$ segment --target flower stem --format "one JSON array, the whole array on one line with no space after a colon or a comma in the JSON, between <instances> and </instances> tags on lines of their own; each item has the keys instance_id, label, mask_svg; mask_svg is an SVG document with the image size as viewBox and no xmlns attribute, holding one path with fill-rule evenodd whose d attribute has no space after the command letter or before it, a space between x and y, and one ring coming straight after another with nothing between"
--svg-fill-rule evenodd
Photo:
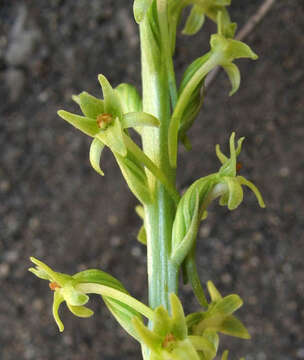
<instances>
[{"instance_id":1,"label":"flower stem","mask_svg":"<svg viewBox=\"0 0 304 360\"><path fill-rule=\"evenodd\" d=\"M151 46L151 32L149 16L147 16L140 25L142 68L143 110L157 117L160 121L160 128L144 129L142 135L143 148L145 153L164 174L175 189L175 170L170 166L168 152L168 131L170 119L170 95L166 56L169 55L163 53L161 47ZM145 210L145 226L147 234L148 288L149 286L149 305L153 309L161 304L167 309L169 309L169 294L172 292L177 293L178 285L178 269L170 261L171 242L172 234L172 228L175 212L175 204L171 196L161 182L151 174L147 172L148 179L150 188L154 195L153 202L144 206ZM160 51L160 59L153 55L155 51ZM158 21L168 21L161 14ZM168 26L168 23L160 25L159 27Z\"/></svg>"}]
</instances>

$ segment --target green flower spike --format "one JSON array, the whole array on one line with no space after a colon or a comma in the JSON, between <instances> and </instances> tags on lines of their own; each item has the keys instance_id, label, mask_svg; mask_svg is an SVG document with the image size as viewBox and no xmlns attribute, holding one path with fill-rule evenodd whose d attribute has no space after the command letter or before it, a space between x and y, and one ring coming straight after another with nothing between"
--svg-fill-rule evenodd
<instances>
[{"instance_id":1,"label":"green flower spike","mask_svg":"<svg viewBox=\"0 0 304 360\"><path fill-rule=\"evenodd\" d=\"M76 96L73 96L73 100L80 106L84 116L77 115L63 110L58 111L58 115L84 133L94 138L90 150L90 159L92 166L99 174L104 175L99 165L100 159L104 146L108 146L113 151L114 155L118 155L123 157L127 157L127 146L125 139L126 134L125 129L132 127L137 129L143 126L151 126L155 127L159 126L159 121L152 115L138 111L141 107L141 100L135 89L131 85L121 84L117 89L113 89L108 81L103 75L99 75L98 79L103 90L104 100L100 100L85 92L83 92Z\"/></svg>"},{"instance_id":2,"label":"green flower spike","mask_svg":"<svg viewBox=\"0 0 304 360\"><path fill-rule=\"evenodd\" d=\"M35 268L31 268L28 270L38 277L42 279L50 281L50 289L54 291L53 311L53 315L56 322L61 333L64 329L64 326L59 316L58 310L60 305L65 301L70 311L76 316L84 318L89 317L93 315L93 311L84 306L88 302L89 298L87 295L75 289L77 282L72 276L55 272L45 264L38 260L33 257L29 258L36 266Z\"/></svg>"},{"instance_id":3,"label":"green flower spike","mask_svg":"<svg viewBox=\"0 0 304 360\"><path fill-rule=\"evenodd\" d=\"M154 310L154 314L152 322L153 326L152 331L147 327L136 317L133 321L134 327L142 344L148 347L150 354L149 360L188 360L213 359L216 354L217 349L212 339L205 335L193 335L189 336L186 322L186 318L181 304L177 296L172 292L170 296L171 310L171 317L166 309L160 306Z\"/></svg>"},{"instance_id":4,"label":"green flower spike","mask_svg":"<svg viewBox=\"0 0 304 360\"><path fill-rule=\"evenodd\" d=\"M220 332L224 334L250 340L250 336L247 330L241 322L232 314L242 306L243 302L238 295L230 295L223 297L221 295L212 282L210 280L207 285L211 300L206 311L198 313L194 313L187 316L187 325L191 334L200 336L206 331Z\"/></svg>"}]
</instances>

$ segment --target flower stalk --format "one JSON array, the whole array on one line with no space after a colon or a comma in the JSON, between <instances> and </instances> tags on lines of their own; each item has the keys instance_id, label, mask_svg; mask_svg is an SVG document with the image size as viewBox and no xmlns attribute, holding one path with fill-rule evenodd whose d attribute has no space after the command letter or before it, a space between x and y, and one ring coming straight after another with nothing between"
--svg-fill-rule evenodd
<instances>
[{"instance_id":1,"label":"flower stalk","mask_svg":"<svg viewBox=\"0 0 304 360\"><path fill-rule=\"evenodd\" d=\"M219 197L219 204L233 211L243 202L243 186L252 190L260 206L265 207L261 194L253 183L238 174L240 168L237 159L240 154L244 138L235 141L235 132L231 134L229 143L230 155L225 155L217 144L216 153L221 165L217 172L197 179L181 196L176 187L176 169L178 162L178 146L181 141L189 150L191 146L187 133L203 105L204 82L209 72L217 66L223 67L232 85L231 96L237 91L240 85L240 73L234 61L240 58L256 59L257 55L246 44L233 39L236 27L231 21L227 8L231 0L134 0L134 17L139 26L141 52L142 97L133 85L123 83L114 88L103 74L98 78L104 97L100 99L85 92L72 96L84 115L73 114L64 110L58 111L59 116L92 139L89 156L92 167L100 175L105 175L99 163L105 146L112 152L131 191L140 203L135 209L143 222L138 235L138 240L147 247L148 305L132 297L119 280L101 270L93 269L70 275L59 273L35 258L30 259L37 267L28 269L38 277L49 281L49 287L54 292L53 315L60 331L65 329L57 311L63 302L73 314L79 317L91 317L94 311L86 307L90 294L100 295L108 309L126 332L140 343L144 360L214 360L217 355L219 344L219 332L248 340L250 336L243 324L233 314L244 303L237 294L222 296L210 280L207 284L209 299L199 278L195 256L197 237L201 221L207 221L209 204ZM181 82L177 86L173 59L177 29L183 10L188 6L192 6L183 31L188 36L197 33L207 17L217 24L217 32L211 36L209 52L195 60L186 69ZM191 285L201 309L186 316L178 295L179 276L182 271L184 282ZM141 141L140 146L133 140L130 128L139 134ZM222 354L222 360L227 360L228 352ZM144 323L142 317L149 323Z\"/></svg>"}]
</instances>

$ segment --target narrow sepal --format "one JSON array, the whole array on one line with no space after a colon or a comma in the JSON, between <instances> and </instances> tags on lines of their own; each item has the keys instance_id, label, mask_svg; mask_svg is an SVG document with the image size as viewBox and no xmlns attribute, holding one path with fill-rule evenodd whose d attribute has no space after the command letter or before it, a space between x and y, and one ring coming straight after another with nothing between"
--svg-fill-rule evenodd
<instances>
[{"instance_id":1,"label":"narrow sepal","mask_svg":"<svg viewBox=\"0 0 304 360\"><path fill-rule=\"evenodd\" d=\"M172 322L170 317L166 309L161 305L162 306L157 307L154 312L153 325L153 332L159 336L165 338L166 335L170 332L171 328L171 324Z\"/></svg>"},{"instance_id":2,"label":"narrow sepal","mask_svg":"<svg viewBox=\"0 0 304 360\"><path fill-rule=\"evenodd\" d=\"M144 325L140 319L136 318L135 317L132 321L134 327L137 333L141 340L141 342L144 342L147 347L151 349L156 349L160 346L162 342L162 338L150 330Z\"/></svg>"},{"instance_id":3,"label":"narrow sepal","mask_svg":"<svg viewBox=\"0 0 304 360\"><path fill-rule=\"evenodd\" d=\"M140 229L137 235L137 239L141 244L146 245L147 245L147 236L146 231L144 226L143 224L140 228Z\"/></svg>"},{"instance_id":4,"label":"narrow sepal","mask_svg":"<svg viewBox=\"0 0 304 360\"><path fill-rule=\"evenodd\" d=\"M204 353L204 357L208 359L212 359L215 357L216 353L216 349L212 343L206 338L203 336L190 336L188 337L194 348L198 351L200 351Z\"/></svg>"},{"instance_id":5,"label":"narrow sepal","mask_svg":"<svg viewBox=\"0 0 304 360\"><path fill-rule=\"evenodd\" d=\"M100 74L99 76L98 74L98 79L102 88L104 99L104 109L105 113L111 114L114 118L117 117L120 119L122 115L122 108L119 97L112 87L109 82L104 75Z\"/></svg>"},{"instance_id":6,"label":"narrow sepal","mask_svg":"<svg viewBox=\"0 0 304 360\"><path fill-rule=\"evenodd\" d=\"M170 294L170 299L172 318L172 331L175 335L177 338L182 340L186 338L187 336L187 328L185 316L182 305L178 297L173 293Z\"/></svg>"},{"instance_id":7,"label":"narrow sepal","mask_svg":"<svg viewBox=\"0 0 304 360\"><path fill-rule=\"evenodd\" d=\"M228 335L244 339L250 339L251 337L248 331L241 321L236 318L236 317L231 315L231 316L226 317L221 324L220 329L221 332Z\"/></svg>"},{"instance_id":8,"label":"narrow sepal","mask_svg":"<svg viewBox=\"0 0 304 360\"><path fill-rule=\"evenodd\" d=\"M211 298L211 301L215 302L221 300L222 298L221 294L219 292L215 286L212 281L208 281L207 284L208 291Z\"/></svg>"},{"instance_id":9,"label":"narrow sepal","mask_svg":"<svg viewBox=\"0 0 304 360\"><path fill-rule=\"evenodd\" d=\"M197 33L200 30L204 23L205 19L204 9L198 5L194 5L192 8L190 13L188 17L184 28L182 32L185 35L193 35Z\"/></svg>"},{"instance_id":10,"label":"narrow sepal","mask_svg":"<svg viewBox=\"0 0 304 360\"><path fill-rule=\"evenodd\" d=\"M243 301L242 300L238 295L233 294L225 297L217 301L215 305L208 311L208 318L210 315L210 317L215 315L226 316L230 315L233 313L243 305Z\"/></svg>"},{"instance_id":11,"label":"narrow sepal","mask_svg":"<svg viewBox=\"0 0 304 360\"><path fill-rule=\"evenodd\" d=\"M103 100L97 98L93 96L86 92L82 92L78 95L75 95L72 97L75 102L79 105L84 115L89 118L96 119L98 115L104 113L104 105Z\"/></svg>"},{"instance_id":12,"label":"narrow sepal","mask_svg":"<svg viewBox=\"0 0 304 360\"><path fill-rule=\"evenodd\" d=\"M90 162L95 171L101 175L104 176L104 172L101 169L100 164L100 160L102 152L104 148L104 144L97 138L94 138L91 144L90 148L89 159L90 157Z\"/></svg>"},{"instance_id":13,"label":"narrow sepal","mask_svg":"<svg viewBox=\"0 0 304 360\"><path fill-rule=\"evenodd\" d=\"M99 130L99 128L97 124L96 119L92 119L87 117L82 116L71 113L64 110L58 110L58 115L63 119L68 122L76 128L78 129L87 135L94 137Z\"/></svg>"}]
</instances>

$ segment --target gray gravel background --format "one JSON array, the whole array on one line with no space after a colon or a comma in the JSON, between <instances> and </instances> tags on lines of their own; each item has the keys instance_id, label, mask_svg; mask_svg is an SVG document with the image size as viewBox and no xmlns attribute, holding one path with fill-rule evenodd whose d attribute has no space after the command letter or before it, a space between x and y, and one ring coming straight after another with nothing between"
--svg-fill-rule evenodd
<instances>
[{"instance_id":1,"label":"gray gravel background","mask_svg":"<svg viewBox=\"0 0 304 360\"><path fill-rule=\"evenodd\" d=\"M134 240L140 222L133 210L136 202L128 190L109 151L103 156L103 165L106 175L103 179L90 168L88 158L89 140L57 117L56 110L60 108L76 110L69 97L83 89L97 95L101 93L96 78L97 73L103 72L114 85L124 81L140 85L139 43L136 27L132 18L131 1L114 0L0 0L0 275L0 360L43 360L82 360L139 359L138 345L127 337L96 298L92 303L97 315L87 320L77 319L62 310L66 331L60 336L50 314L52 298L46 283L31 276L27 271L30 254L40 258L60 271L71 273L90 267L102 268L120 279L135 297L146 300L145 249ZM303 142L304 136L304 51L304 4L302 0L278 1L272 11L247 41L261 57L257 62L239 61L242 77L241 90L231 98L227 97L229 83L222 73L208 93L204 109L191 132L193 151L189 154L182 150L180 160L179 187L184 188L198 178L216 170L219 165L214 152L215 143L226 144L231 130L246 138L241 158L243 165L242 174L258 184L267 202L267 210L259 209L252 194L246 192L246 200L240 208L231 213L215 204L200 231L198 262L202 281L213 280L225 294L237 291L246 303L239 313L253 335L251 342L223 337L223 344L231 349L231 359L246 355L247 360L279 360L304 359L304 303L303 246L304 210L303 206L304 156ZM176 58L177 70L180 77L185 65L208 49L208 34L203 32L189 40L180 35ZM231 10L232 17L242 25L262 2L234 0ZM198 308L190 289L185 287L183 294L188 312ZM207 24L205 30L214 31L214 26Z\"/></svg>"}]
</instances>

